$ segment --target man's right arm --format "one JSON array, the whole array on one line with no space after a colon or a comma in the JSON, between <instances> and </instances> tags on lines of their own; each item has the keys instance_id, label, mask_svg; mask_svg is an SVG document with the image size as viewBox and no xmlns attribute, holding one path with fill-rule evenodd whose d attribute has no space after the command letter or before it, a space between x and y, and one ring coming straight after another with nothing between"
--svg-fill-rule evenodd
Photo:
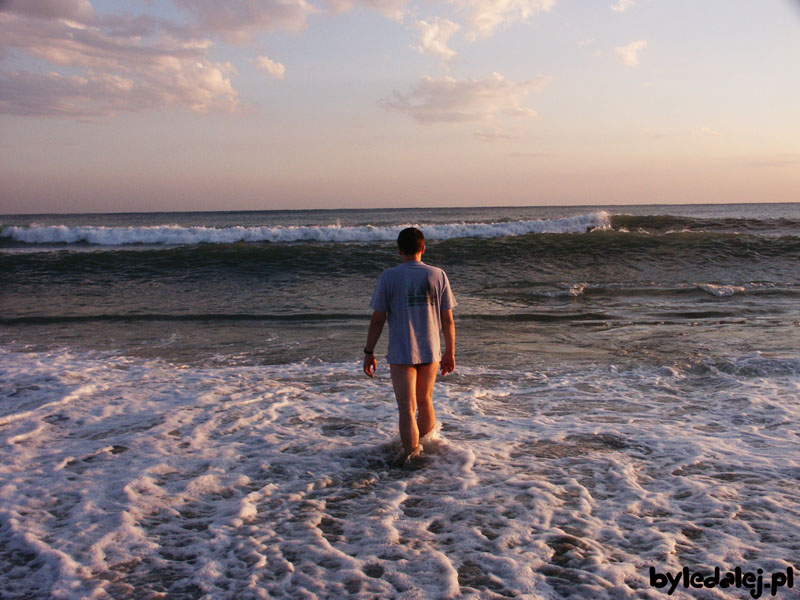
<instances>
[{"instance_id":1,"label":"man's right arm","mask_svg":"<svg viewBox=\"0 0 800 600\"><path fill-rule=\"evenodd\" d=\"M441 372L443 376L455 370L455 327L452 309L440 310L440 315L445 342L445 351L442 357L441 364Z\"/></svg>"}]
</instances>

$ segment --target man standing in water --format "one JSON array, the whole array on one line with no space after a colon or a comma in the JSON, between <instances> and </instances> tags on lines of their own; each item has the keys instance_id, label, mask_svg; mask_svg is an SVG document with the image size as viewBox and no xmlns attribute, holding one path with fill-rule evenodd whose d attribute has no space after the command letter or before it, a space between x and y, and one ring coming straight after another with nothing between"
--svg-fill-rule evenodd
<instances>
[{"instance_id":1,"label":"man standing in water","mask_svg":"<svg viewBox=\"0 0 800 600\"><path fill-rule=\"evenodd\" d=\"M440 364L442 376L452 372L455 367L455 328L452 311L456 304L445 272L441 269L424 264L421 259L425 251L425 235L418 228L410 227L400 232L397 242L402 265L385 270L381 275L371 302L373 313L364 350L365 355L363 369L370 378L378 365L373 352L388 317L390 333L387 357L399 412L399 429L406 460L415 458L423 451L418 439L432 431L436 423L433 401L433 390ZM445 353L441 352L440 330L445 334Z\"/></svg>"}]
</instances>

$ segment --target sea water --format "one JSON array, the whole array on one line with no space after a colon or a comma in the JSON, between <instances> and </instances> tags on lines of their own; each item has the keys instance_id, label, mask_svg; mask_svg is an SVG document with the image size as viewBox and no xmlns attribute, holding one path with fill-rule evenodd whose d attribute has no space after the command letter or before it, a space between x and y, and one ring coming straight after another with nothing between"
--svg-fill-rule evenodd
<instances>
[{"instance_id":1,"label":"sea water","mask_svg":"<svg viewBox=\"0 0 800 600\"><path fill-rule=\"evenodd\" d=\"M800 567L800 308L800 205L753 205L147 214L6 216L0 223L0 597L18 598L662 598L668 594L652 573L735 571L781 573ZM446 269L456 296L457 370L436 385L435 400L440 429L426 439L423 465L410 471L390 466L399 445L394 400L381 340L375 381L360 372L371 294L379 272L398 262L394 238L407 223L421 225L429 240L425 261ZM755 588L685 587L681 582L672 598L753 598ZM796 597L798 589L784 587L777 597Z\"/></svg>"}]
</instances>

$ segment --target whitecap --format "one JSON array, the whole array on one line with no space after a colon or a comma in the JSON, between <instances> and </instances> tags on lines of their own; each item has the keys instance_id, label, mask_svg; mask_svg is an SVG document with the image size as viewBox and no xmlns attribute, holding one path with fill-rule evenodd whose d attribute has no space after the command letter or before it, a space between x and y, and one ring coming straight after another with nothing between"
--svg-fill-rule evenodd
<instances>
[{"instance_id":1,"label":"whitecap","mask_svg":"<svg viewBox=\"0 0 800 600\"><path fill-rule=\"evenodd\" d=\"M246 242L265 242L278 243L311 242L341 243L354 242L384 242L396 240L398 233L410 224L391 226L343 226L339 223L331 225L306 226L208 227L189 227L174 225L123 227L46 225L14 226L3 227L0 236L22 243L33 244L74 244L81 243L104 246L119 246L136 244L155 245L222 244ZM609 213L601 211L586 215L547 220L533 220L481 223L418 224L428 238L438 240L465 238L488 238L549 233L581 233L610 227Z\"/></svg>"},{"instance_id":2,"label":"whitecap","mask_svg":"<svg viewBox=\"0 0 800 600\"><path fill-rule=\"evenodd\" d=\"M747 291L747 288L743 286L722 284L702 283L698 283L694 285L699 289L717 297L727 297Z\"/></svg>"}]
</instances>

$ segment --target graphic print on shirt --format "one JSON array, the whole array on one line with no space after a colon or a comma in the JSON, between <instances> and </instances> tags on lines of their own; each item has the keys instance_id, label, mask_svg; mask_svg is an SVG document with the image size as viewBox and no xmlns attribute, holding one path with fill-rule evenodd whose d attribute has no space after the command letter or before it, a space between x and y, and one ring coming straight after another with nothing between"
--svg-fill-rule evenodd
<instances>
[{"instance_id":1,"label":"graphic print on shirt","mask_svg":"<svg viewBox=\"0 0 800 600\"><path fill-rule=\"evenodd\" d=\"M407 293L407 306L410 307L433 305L434 302L429 280L426 278L420 284L419 288L415 288L413 282L409 282L409 285Z\"/></svg>"}]
</instances>

